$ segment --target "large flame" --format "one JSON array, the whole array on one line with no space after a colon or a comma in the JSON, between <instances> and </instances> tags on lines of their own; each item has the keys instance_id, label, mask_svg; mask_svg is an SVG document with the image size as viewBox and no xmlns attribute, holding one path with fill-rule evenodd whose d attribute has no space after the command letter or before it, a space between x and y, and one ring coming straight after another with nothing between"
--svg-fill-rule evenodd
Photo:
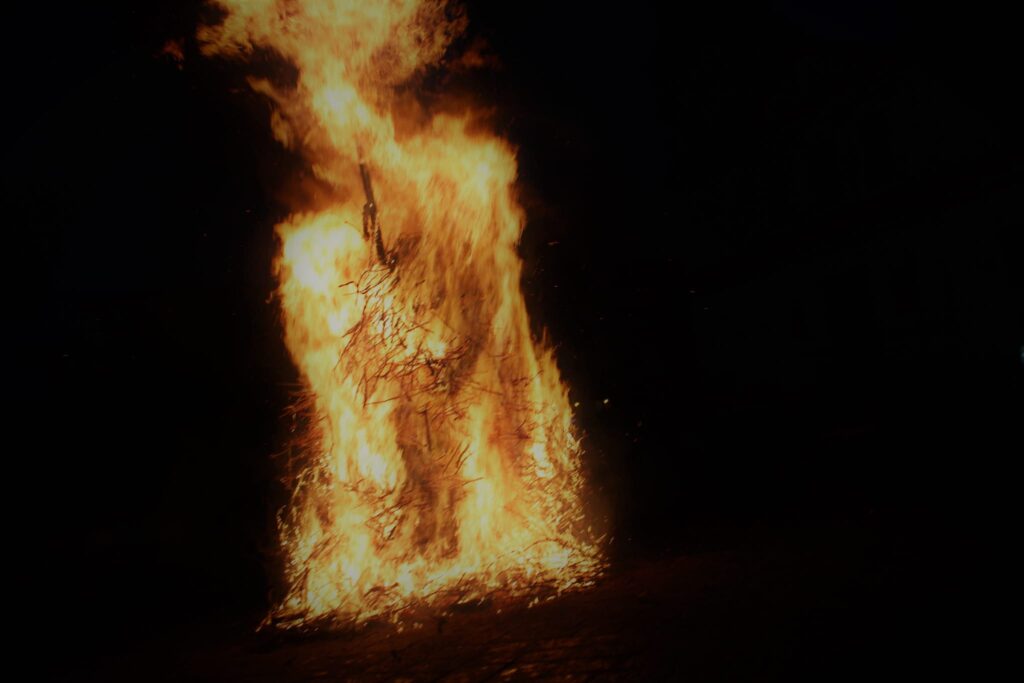
<instances>
[{"instance_id":1,"label":"large flame","mask_svg":"<svg viewBox=\"0 0 1024 683\"><path fill-rule=\"evenodd\" d=\"M358 620L398 612L407 605L477 598L496 590L519 595L547 585L559 591L589 582L602 564L600 550L583 517L580 453L567 393L549 349L533 341L520 285L521 265L516 249L525 217L514 196L516 161L509 143L471 123L471 115L432 114L408 105L408 82L425 68L438 64L465 21L436 0L214 0L223 11L220 23L199 29L204 52L242 58L270 52L296 68L288 86L253 78L250 84L273 101L272 129L279 142L304 154L316 176L333 188L331 201L314 211L293 215L277 227L282 246L276 264L287 345L308 390L312 426L304 441L307 457L290 502L279 516L288 592L272 615L280 624L301 624L324 618ZM384 229L379 244L373 235L378 220ZM365 194L372 189L377 204L369 205Z\"/></svg>"}]
</instances>

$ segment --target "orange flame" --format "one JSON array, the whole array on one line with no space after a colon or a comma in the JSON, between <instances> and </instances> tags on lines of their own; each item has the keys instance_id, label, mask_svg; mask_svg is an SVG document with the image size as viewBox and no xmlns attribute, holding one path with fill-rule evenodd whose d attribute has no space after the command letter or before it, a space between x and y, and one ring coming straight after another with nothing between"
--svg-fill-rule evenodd
<instances>
[{"instance_id":1,"label":"orange flame","mask_svg":"<svg viewBox=\"0 0 1024 683\"><path fill-rule=\"evenodd\" d=\"M287 87L252 78L250 84L273 101L272 128L277 141L306 155L316 176L335 188L335 200L318 211L293 215L277 227L282 246L276 262L286 344L307 385L314 418L307 440L307 463L279 520L288 591L271 616L279 624L296 625L324 619L361 621L377 615L395 615L405 606L475 599L497 589L517 596L547 585L561 591L590 582L602 566L601 550L583 514L580 451L567 395L550 350L533 342L520 284L521 264L516 249L525 217L514 197L516 156L507 142L470 124L470 114L399 116L397 88L426 67L438 64L465 21L435 0L216 0L224 19L198 32L205 53L244 58L267 48L295 66L298 79ZM366 232L361 165L370 172L384 230L385 259Z\"/></svg>"}]
</instances>

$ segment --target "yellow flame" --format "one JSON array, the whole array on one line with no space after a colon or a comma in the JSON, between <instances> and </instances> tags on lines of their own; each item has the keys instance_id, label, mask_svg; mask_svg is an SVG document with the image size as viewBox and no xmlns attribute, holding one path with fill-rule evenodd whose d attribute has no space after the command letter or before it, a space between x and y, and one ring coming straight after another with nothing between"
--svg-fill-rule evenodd
<instances>
[{"instance_id":1,"label":"yellow flame","mask_svg":"<svg viewBox=\"0 0 1024 683\"><path fill-rule=\"evenodd\" d=\"M251 86L274 101L271 127L277 140L305 155L317 177L335 187L337 199L317 212L295 214L277 227L282 246L276 262L286 344L307 386L315 419L306 440L307 464L279 521L289 591L273 615L288 626L323 618L360 620L397 611L406 605L478 597L497 588L518 595L545 584L562 590L588 582L603 565L599 546L589 535L583 514L580 452L567 395L550 350L533 342L520 286L521 264L516 248L525 217L514 196L516 156L507 142L470 124L472 114L397 116L398 87L440 59L466 23L460 14L433 0L215 0L224 13L220 23L199 29L204 53L243 58L266 48L296 67L296 81L285 86L251 78ZM365 236L360 162L371 171L388 256L382 264L371 235Z\"/></svg>"}]
</instances>

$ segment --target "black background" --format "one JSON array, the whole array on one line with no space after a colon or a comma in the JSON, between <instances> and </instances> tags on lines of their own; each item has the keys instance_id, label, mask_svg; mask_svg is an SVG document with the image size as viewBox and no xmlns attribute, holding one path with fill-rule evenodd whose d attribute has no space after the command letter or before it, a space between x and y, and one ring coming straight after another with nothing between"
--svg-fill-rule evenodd
<instances>
[{"instance_id":1,"label":"black background","mask_svg":"<svg viewBox=\"0 0 1024 683\"><path fill-rule=\"evenodd\" d=\"M1010 17L860 2L687 6L470 3L470 35L485 40L500 67L438 83L494 107L494 123L519 149L521 199L530 216L522 242L524 285L533 318L549 331L578 409L593 479L611 509L616 559L727 546L755 529L821 529L851 523L890 543L925 605L936 595L974 605L998 566L986 559L990 540L1004 539L1014 493L1012 466L1020 453L1022 350L1018 233L1024 152L1018 46ZM9 356L8 413L9 562L18 569L19 617L36 626L91 624L69 647L180 623L260 613L270 584L265 561L277 491L271 457L284 439L283 411L295 376L279 336L270 269L274 223L289 213L282 192L297 162L269 138L267 104L245 88L242 67L199 57L193 35L201 11L196 3L22 8L5 17L5 138L3 156ZM184 40L182 65L160 52L168 39Z\"/></svg>"}]
</instances>

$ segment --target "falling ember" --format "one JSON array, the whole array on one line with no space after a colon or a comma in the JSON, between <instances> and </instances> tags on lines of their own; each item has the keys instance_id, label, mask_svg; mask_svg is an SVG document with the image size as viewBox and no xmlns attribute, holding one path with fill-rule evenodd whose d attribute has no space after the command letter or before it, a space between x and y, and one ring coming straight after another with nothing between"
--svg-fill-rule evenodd
<instances>
[{"instance_id":1,"label":"falling ember","mask_svg":"<svg viewBox=\"0 0 1024 683\"><path fill-rule=\"evenodd\" d=\"M273 102L272 128L277 141L305 155L315 176L332 188L330 200L277 226L281 247L275 263L287 346L303 377L310 426L300 441L304 452L291 500L278 516L288 590L270 619L285 626L393 615L414 604L446 605L491 594L524 595L545 587L558 591L589 583L602 566L600 549L583 516L580 453L567 394L550 349L534 343L520 286L521 263L516 250L525 217L514 197L516 158L507 142L471 124L471 115L409 113L402 87L425 68L438 64L465 21L435 0L393 0L373 3L357 0L215 0L223 19L198 31L205 54L242 58L267 50L294 65L296 77L286 86L254 78L249 83Z\"/></svg>"}]
</instances>

